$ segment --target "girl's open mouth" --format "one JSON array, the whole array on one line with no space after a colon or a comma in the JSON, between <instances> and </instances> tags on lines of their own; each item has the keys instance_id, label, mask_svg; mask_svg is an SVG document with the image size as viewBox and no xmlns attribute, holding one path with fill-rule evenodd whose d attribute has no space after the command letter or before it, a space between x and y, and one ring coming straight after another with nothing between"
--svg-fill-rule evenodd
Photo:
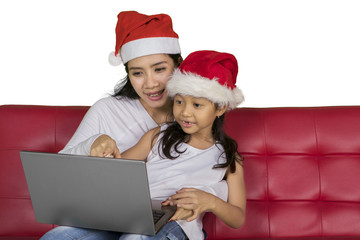
<instances>
[{"instance_id":1,"label":"girl's open mouth","mask_svg":"<svg viewBox=\"0 0 360 240\"><path fill-rule=\"evenodd\" d=\"M182 120L181 123L182 126L188 128L193 126L195 124L192 122Z\"/></svg>"}]
</instances>

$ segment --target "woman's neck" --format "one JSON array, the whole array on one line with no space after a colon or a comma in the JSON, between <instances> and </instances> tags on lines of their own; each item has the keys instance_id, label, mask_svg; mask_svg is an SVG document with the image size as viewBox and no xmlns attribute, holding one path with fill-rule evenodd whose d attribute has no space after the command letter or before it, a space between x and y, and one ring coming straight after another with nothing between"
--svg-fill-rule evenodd
<instances>
[{"instance_id":1,"label":"woman's neck","mask_svg":"<svg viewBox=\"0 0 360 240\"><path fill-rule=\"evenodd\" d=\"M162 107L156 108L152 108L141 99L139 99L141 104L148 113L153 120L159 125L164 124L162 123L173 121L172 108L172 102L170 98Z\"/></svg>"}]
</instances>

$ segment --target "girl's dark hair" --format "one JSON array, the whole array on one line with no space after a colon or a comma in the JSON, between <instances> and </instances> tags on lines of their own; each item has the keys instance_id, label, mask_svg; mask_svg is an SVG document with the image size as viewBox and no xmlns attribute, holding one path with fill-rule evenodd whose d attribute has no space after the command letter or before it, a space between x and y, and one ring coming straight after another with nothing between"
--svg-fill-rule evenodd
<instances>
[{"instance_id":1,"label":"girl's dark hair","mask_svg":"<svg viewBox=\"0 0 360 240\"><path fill-rule=\"evenodd\" d=\"M114 91L113 97L125 97L131 99L138 99L139 97L138 95L131 84L128 74L129 73L128 68L128 63L125 63L125 69L127 74L125 78L124 78L115 86ZM179 67L183 60L181 54L168 54L170 58L174 61L174 64L175 68ZM123 84L125 81L125 85Z\"/></svg>"},{"instance_id":2,"label":"girl's dark hair","mask_svg":"<svg viewBox=\"0 0 360 240\"><path fill-rule=\"evenodd\" d=\"M215 119L212 128L212 133L216 143L222 145L224 149L223 153L226 157L226 162L221 164L214 165L214 168L224 168L229 167L231 173L235 172L236 167L235 163L236 161L242 164L242 159L239 154L237 150L238 146L236 141L228 136L223 129L225 114ZM187 150L181 151L178 149L179 145L184 142L187 143L190 141L190 135L185 133L182 129L180 125L175 121L171 123L170 122L168 127L164 130L157 134L154 139L162 133L163 134L160 140L158 152L163 155L167 158L172 160L178 157ZM178 154L175 156L171 155L172 148Z\"/></svg>"}]
</instances>

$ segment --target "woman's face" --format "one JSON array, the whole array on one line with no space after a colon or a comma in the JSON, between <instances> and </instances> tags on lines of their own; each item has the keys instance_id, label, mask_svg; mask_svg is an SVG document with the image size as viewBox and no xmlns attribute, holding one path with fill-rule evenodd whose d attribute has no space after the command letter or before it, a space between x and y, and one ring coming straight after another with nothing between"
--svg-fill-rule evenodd
<instances>
[{"instance_id":1,"label":"woman's face","mask_svg":"<svg viewBox=\"0 0 360 240\"><path fill-rule=\"evenodd\" d=\"M134 89L139 96L141 102L145 107L156 108L161 108L169 101L165 87L172 74L174 70L174 62L170 56L166 54L155 54L136 58L128 62L128 73L130 81Z\"/></svg>"}]
</instances>

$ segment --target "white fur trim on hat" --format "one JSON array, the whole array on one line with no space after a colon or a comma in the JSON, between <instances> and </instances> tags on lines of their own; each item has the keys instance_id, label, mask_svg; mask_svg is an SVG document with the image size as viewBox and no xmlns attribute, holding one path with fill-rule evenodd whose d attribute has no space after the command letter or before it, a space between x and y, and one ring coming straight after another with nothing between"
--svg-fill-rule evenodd
<instances>
[{"instance_id":1,"label":"white fur trim on hat","mask_svg":"<svg viewBox=\"0 0 360 240\"><path fill-rule=\"evenodd\" d=\"M170 97L174 97L176 94L187 95L206 98L213 102L219 104L220 106L229 105L229 110L237 107L245 99L240 89L236 87L232 90L222 85L215 79L210 80L210 79L188 72L184 73L177 69L174 73L171 79L167 82L166 88Z\"/></svg>"},{"instance_id":2,"label":"white fur trim on hat","mask_svg":"<svg viewBox=\"0 0 360 240\"><path fill-rule=\"evenodd\" d=\"M178 38L164 37L154 37L152 38L144 38L128 42L121 47L120 52L121 57L123 62L126 63L131 60L138 57L154 54L177 54L181 53L180 48L179 42Z\"/></svg>"}]
</instances>

